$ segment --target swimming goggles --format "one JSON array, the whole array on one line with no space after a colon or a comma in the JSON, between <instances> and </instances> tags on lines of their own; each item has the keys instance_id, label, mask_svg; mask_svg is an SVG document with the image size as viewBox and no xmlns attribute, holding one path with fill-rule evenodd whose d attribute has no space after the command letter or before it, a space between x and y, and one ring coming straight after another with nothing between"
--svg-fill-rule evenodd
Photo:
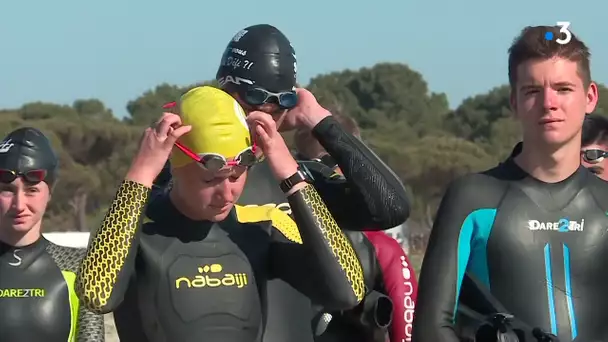
<instances>
[{"instance_id":1,"label":"swimming goggles","mask_svg":"<svg viewBox=\"0 0 608 342\"><path fill-rule=\"evenodd\" d=\"M4 169L0 169L0 183L7 183L5 184L12 183L18 177L22 177L25 181L29 183L36 184L44 181L47 175L47 171L40 169L31 170L24 172L17 172L12 170Z\"/></svg>"},{"instance_id":2,"label":"swimming goggles","mask_svg":"<svg viewBox=\"0 0 608 342\"><path fill-rule=\"evenodd\" d=\"M239 153L232 161L228 161L222 154L213 153L197 154L185 146L178 142L175 142L175 146L181 151L195 161L205 169L215 173L226 167L232 167L236 166L251 167L257 162L256 151L257 148L255 144L252 146L248 147Z\"/></svg>"},{"instance_id":3,"label":"swimming goggles","mask_svg":"<svg viewBox=\"0 0 608 342\"><path fill-rule=\"evenodd\" d=\"M585 150L581 151L581 154L584 161L591 164L596 164L601 162L605 159L604 158L608 157L608 151L606 151L598 149L587 149L589 150Z\"/></svg>"},{"instance_id":4,"label":"swimming goggles","mask_svg":"<svg viewBox=\"0 0 608 342\"><path fill-rule=\"evenodd\" d=\"M274 103L278 104L281 108L285 109L289 109L293 108L297 105L298 99L297 94L295 90L275 93L258 87L248 87L241 96L247 104L254 106L259 106L268 103Z\"/></svg>"}]
</instances>

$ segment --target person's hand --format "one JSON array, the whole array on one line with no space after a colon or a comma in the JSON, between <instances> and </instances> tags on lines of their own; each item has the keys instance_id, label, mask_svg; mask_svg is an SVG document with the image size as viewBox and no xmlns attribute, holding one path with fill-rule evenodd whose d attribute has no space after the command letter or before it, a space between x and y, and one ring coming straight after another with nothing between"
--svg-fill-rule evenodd
<instances>
[{"instance_id":1,"label":"person's hand","mask_svg":"<svg viewBox=\"0 0 608 342\"><path fill-rule=\"evenodd\" d=\"M332 114L320 105L313 94L305 88L297 88L296 91L298 95L298 101L297 105L286 113L285 121L288 122L293 121L297 127L304 128L311 130L322 120Z\"/></svg>"},{"instance_id":2,"label":"person's hand","mask_svg":"<svg viewBox=\"0 0 608 342\"><path fill-rule=\"evenodd\" d=\"M291 176L297 172L298 166L284 140L278 131L274 120L266 113L258 111L253 111L247 117L247 121L249 126L252 130L256 144L260 147L265 156L274 175L277 180L281 181Z\"/></svg>"},{"instance_id":3,"label":"person's hand","mask_svg":"<svg viewBox=\"0 0 608 342\"><path fill-rule=\"evenodd\" d=\"M183 126L180 117L173 113L163 113L162 117L157 121L154 127L150 127L146 129L141 140L139 149L135 157L127 174L127 179L141 184L146 186L151 187L155 179L161 172L170 154L177 139L187 133L191 130L191 126Z\"/></svg>"}]
</instances>

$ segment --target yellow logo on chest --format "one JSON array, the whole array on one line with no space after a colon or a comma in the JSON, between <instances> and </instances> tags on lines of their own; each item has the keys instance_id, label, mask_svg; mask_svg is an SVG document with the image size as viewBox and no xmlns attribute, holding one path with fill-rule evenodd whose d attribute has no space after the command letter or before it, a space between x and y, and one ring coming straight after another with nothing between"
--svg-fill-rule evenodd
<instances>
[{"instance_id":1,"label":"yellow logo on chest","mask_svg":"<svg viewBox=\"0 0 608 342\"><path fill-rule=\"evenodd\" d=\"M226 273L222 274L223 270L223 266L220 264L213 264L209 265L198 266L198 274L191 278L187 277L181 277L175 280L175 286L177 290L184 287L189 288L214 288L226 286L227 287L231 287L242 288L248 285L248 278L246 273Z\"/></svg>"}]
</instances>

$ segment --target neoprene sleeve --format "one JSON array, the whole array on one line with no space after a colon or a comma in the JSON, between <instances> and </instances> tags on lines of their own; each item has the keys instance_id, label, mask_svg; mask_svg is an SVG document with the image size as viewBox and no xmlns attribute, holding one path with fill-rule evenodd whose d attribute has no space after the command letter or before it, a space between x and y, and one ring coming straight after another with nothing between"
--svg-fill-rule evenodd
<instances>
[{"instance_id":1,"label":"neoprene sleeve","mask_svg":"<svg viewBox=\"0 0 608 342\"><path fill-rule=\"evenodd\" d=\"M382 232L364 232L370 242L374 245L377 259L381 270L384 286L386 293L393 303L393 315L391 325L389 329L391 342L411 342L414 311L418 288L414 270L411 265L407 256L399 243L389 236Z\"/></svg>"},{"instance_id":2,"label":"neoprene sleeve","mask_svg":"<svg viewBox=\"0 0 608 342\"><path fill-rule=\"evenodd\" d=\"M138 246L138 240L136 236L144 216L144 209L150 193L150 189L136 182L125 180L121 185L99 229L94 235L82 264L77 281L77 292L83 304L90 310L96 313L101 314L112 312L122 301L132 275L135 269L135 262Z\"/></svg>"},{"instance_id":3,"label":"neoprene sleeve","mask_svg":"<svg viewBox=\"0 0 608 342\"><path fill-rule=\"evenodd\" d=\"M344 174L350 191L354 193L350 196L351 200L341 204L345 213L347 211L352 218L360 223L355 227L344 227L345 229L372 230L385 230L396 226L406 221L410 213L410 204L404 186L390 168L361 141L345 131L333 117L329 116L321 121L312 131L313 135L335 160ZM334 214L334 208L328 204ZM324 193L319 194L325 199Z\"/></svg>"},{"instance_id":4,"label":"neoprene sleeve","mask_svg":"<svg viewBox=\"0 0 608 342\"><path fill-rule=\"evenodd\" d=\"M293 260L298 264L306 266L296 270L285 260L280 262L283 279L321 305L335 310L349 309L359 304L365 295L365 288L362 268L358 258L351 244L338 225L316 191L311 185L307 186L287 197L291 206L294 219L298 227L302 241L301 245L291 244L282 248L286 255L300 256L306 260ZM290 249L295 252L300 251L303 253L289 253Z\"/></svg>"}]
</instances>

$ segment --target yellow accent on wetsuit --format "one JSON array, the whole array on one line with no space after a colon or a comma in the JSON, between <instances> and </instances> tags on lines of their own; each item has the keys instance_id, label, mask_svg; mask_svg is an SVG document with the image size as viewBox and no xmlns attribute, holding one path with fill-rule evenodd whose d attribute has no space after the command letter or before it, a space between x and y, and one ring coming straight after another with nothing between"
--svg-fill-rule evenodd
<instances>
[{"instance_id":1,"label":"yellow accent on wetsuit","mask_svg":"<svg viewBox=\"0 0 608 342\"><path fill-rule=\"evenodd\" d=\"M308 185L298 192L311 210L310 212L316 221L324 236L328 242L334 256L338 261L341 267L345 271L353 291L358 300L362 301L365 295L365 285L363 269L356 253L347 237L338 225L318 193L311 185Z\"/></svg>"},{"instance_id":2,"label":"yellow accent on wetsuit","mask_svg":"<svg viewBox=\"0 0 608 342\"><path fill-rule=\"evenodd\" d=\"M78 319L80 304L80 302L74 290L74 286L76 279L76 275L74 272L66 271L62 271L62 274L66 282L69 292L69 298L71 313L71 323L69 336L68 341L72 342L76 341L76 336L78 325Z\"/></svg>"},{"instance_id":3,"label":"yellow accent on wetsuit","mask_svg":"<svg viewBox=\"0 0 608 342\"><path fill-rule=\"evenodd\" d=\"M210 86L195 87L183 95L180 101L180 115L182 119L182 124L192 126L191 131L179 139L179 142L197 154L213 153L229 158L236 156L252 144L249 128L245 120L245 113L237 101L224 91ZM193 160L178 149L174 147L171 159L172 167L182 167Z\"/></svg>"},{"instance_id":4,"label":"yellow accent on wetsuit","mask_svg":"<svg viewBox=\"0 0 608 342\"><path fill-rule=\"evenodd\" d=\"M136 182L125 180L121 185L111 206L93 240L82 263L80 274L76 286L77 291L87 308L96 313L107 313L103 311L111 296L120 271L122 270L126 259L135 255L129 255L134 237L143 217L143 211L149 195L150 189Z\"/></svg>"},{"instance_id":5,"label":"yellow accent on wetsuit","mask_svg":"<svg viewBox=\"0 0 608 342\"><path fill-rule=\"evenodd\" d=\"M246 207L235 205L238 221L242 223L253 223L270 220L275 228L280 231L283 236L294 243L302 244L302 240L297 225L290 216L281 210L275 207L261 206L252 206Z\"/></svg>"},{"instance_id":6,"label":"yellow accent on wetsuit","mask_svg":"<svg viewBox=\"0 0 608 342\"><path fill-rule=\"evenodd\" d=\"M339 227L317 192L312 186L308 185L299 192L305 202L311 210L310 212L316 222L316 226L320 228L341 268L345 271L353 292L360 302L365 294L365 288L362 269L358 258L350 242ZM239 223L246 223L257 222L267 220L271 220L274 228L276 229L289 240L296 243L302 244L302 239L298 227L291 217L281 210L274 207L259 206L245 207L235 206Z\"/></svg>"}]
</instances>

